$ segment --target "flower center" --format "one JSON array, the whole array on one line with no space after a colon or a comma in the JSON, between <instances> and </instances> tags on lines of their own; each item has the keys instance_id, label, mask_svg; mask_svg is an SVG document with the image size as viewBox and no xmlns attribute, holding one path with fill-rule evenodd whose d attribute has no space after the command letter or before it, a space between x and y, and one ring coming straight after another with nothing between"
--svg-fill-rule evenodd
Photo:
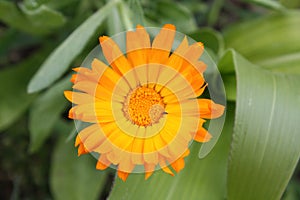
<instances>
[{"instance_id":1,"label":"flower center","mask_svg":"<svg viewBox=\"0 0 300 200\"><path fill-rule=\"evenodd\" d=\"M152 124L157 123L164 113L164 105L162 97L153 89L145 86L140 86L142 87L139 87L134 90L128 95L123 107L123 111L126 117L132 122L137 125L142 126L147 126Z\"/></svg>"}]
</instances>

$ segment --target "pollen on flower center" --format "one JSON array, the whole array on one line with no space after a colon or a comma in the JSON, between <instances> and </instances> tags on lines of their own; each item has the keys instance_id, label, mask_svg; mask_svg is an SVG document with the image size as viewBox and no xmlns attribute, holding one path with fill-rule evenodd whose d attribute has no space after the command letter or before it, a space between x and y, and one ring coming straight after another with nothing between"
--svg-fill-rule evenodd
<instances>
[{"instance_id":1,"label":"pollen on flower center","mask_svg":"<svg viewBox=\"0 0 300 200\"><path fill-rule=\"evenodd\" d=\"M152 124L157 123L162 116L164 112L164 106L163 99L153 88L149 88L145 86L141 86L132 91L127 97L126 101L124 102L123 111L126 117L133 123L140 126L147 126Z\"/></svg>"}]
</instances>

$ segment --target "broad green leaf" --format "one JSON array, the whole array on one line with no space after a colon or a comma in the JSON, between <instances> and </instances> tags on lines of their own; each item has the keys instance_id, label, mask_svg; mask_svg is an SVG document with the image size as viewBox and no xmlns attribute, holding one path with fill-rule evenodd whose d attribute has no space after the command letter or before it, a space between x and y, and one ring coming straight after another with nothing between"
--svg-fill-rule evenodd
<instances>
[{"instance_id":1,"label":"broad green leaf","mask_svg":"<svg viewBox=\"0 0 300 200\"><path fill-rule=\"evenodd\" d=\"M236 64L232 58L232 51L234 50L227 50L220 59L218 63L218 68L221 72L223 76L222 77L226 92L226 96L227 100L231 101L235 101L236 99L236 77L234 73L232 72L234 69L234 67Z\"/></svg>"},{"instance_id":2,"label":"broad green leaf","mask_svg":"<svg viewBox=\"0 0 300 200\"><path fill-rule=\"evenodd\" d=\"M73 6L75 4L73 3L78 3L78 0L59 0L61 1L46 0L49 2L44 3L48 6L55 9L62 9L69 6Z\"/></svg>"},{"instance_id":3,"label":"broad green leaf","mask_svg":"<svg viewBox=\"0 0 300 200\"><path fill-rule=\"evenodd\" d=\"M234 133L231 148L228 177L228 200L267 199L280 199L283 193L299 159L300 153L299 115L300 111L300 92L298 87L300 84L300 75L281 74L270 72L252 64L241 56L231 50L232 61L235 65L237 80L237 100Z\"/></svg>"},{"instance_id":4,"label":"broad green leaf","mask_svg":"<svg viewBox=\"0 0 300 200\"><path fill-rule=\"evenodd\" d=\"M299 52L300 46L300 11L290 11L289 12L279 13L265 17L250 21L244 22L229 28L224 32L225 43L227 47L233 48L252 62L258 65L269 69L275 71L289 73L295 73L300 74L300 56Z\"/></svg>"},{"instance_id":5,"label":"broad green leaf","mask_svg":"<svg viewBox=\"0 0 300 200\"><path fill-rule=\"evenodd\" d=\"M107 23L108 35L113 35L121 32L124 31L124 28L122 23L121 20L120 14L117 7L116 7L114 8L113 8L107 20Z\"/></svg>"},{"instance_id":6,"label":"broad green leaf","mask_svg":"<svg viewBox=\"0 0 300 200\"><path fill-rule=\"evenodd\" d=\"M0 20L12 27L16 28L20 30L28 32L32 34L36 33L35 32L33 29L33 27L28 21L22 14L15 3L3 0L0 0Z\"/></svg>"},{"instance_id":7,"label":"broad green leaf","mask_svg":"<svg viewBox=\"0 0 300 200\"><path fill-rule=\"evenodd\" d=\"M285 9L285 7L281 5L279 1L275 0L244 0L247 2L256 4L264 7L267 8L275 10L281 11Z\"/></svg>"},{"instance_id":8,"label":"broad green leaf","mask_svg":"<svg viewBox=\"0 0 300 200\"><path fill-rule=\"evenodd\" d=\"M0 32L1 37L0 44L0 57L4 56L6 61L7 60L9 59L9 54L12 50L28 48L30 46L37 46L40 40L29 35L16 30L17 29L9 28L3 32L2 33L0 28ZM0 65L2 64L1 62Z\"/></svg>"},{"instance_id":9,"label":"broad green leaf","mask_svg":"<svg viewBox=\"0 0 300 200\"><path fill-rule=\"evenodd\" d=\"M102 23L110 13L115 6L120 0L115 0L108 3L89 18L76 29L59 47L57 47L45 61L37 72L31 80L28 86L28 92L31 93L39 91L47 87L55 81L66 71L73 60L83 49L89 40L94 34L97 29Z\"/></svg>"},{"instance_id":10,"label":"broad green leaf","mask_svg":"<svg viewBox=\"0 0 300 200\"><path fill-rule=\"evenodd\" d=\"M234 74L226 74L222 76L223 81L225 88L226 93L226 97L228 101L235 101L236 99L236 78Z\"/></svg>"},{"instance_id":11,"label":"broad green leaf","mask_svg":"<svg viewBox=\"0 0 300 200\"><path fill-rule=\"evenodd\" d=\"M298 0L280 0L281 4L288 8L299 8L300 6L300 1Z\"/></svg>"},{"instance_id":12,"label":"broad green leaf","mask_svg":"<svg viewBox=\"0 0 300 200\"><path fill-rule=\"evenodd\" d=\"M132 15L134 18L135 13L132 13L128 6L127 5L124 1L122 1L119 6L119 10L121 17L123 23L126 30L129 30L134 28L134 26L132 20Z\"/></svg>"},{"instance_id":13,"label":"broad green leaf","mask_svg":"<svg viewBox=\"0 0 300 200\"><path fill-rule=\"evenodd\" d=\"M163 1L159 1L157 4L157 12L158 20L162 23L160 24L164 24L172 22L176 26L179 31L190 32L195 31L197 26L193 15L189 9L182 4L178 3Z\"/></svg>"},{"instance_id":14,"label":"broad green leaf","mask_svg":"<svg viewBox=\"0 0 300 200\"><path fill-rule=\"evenodd\" d=\"M61 136L58 140L57 144L54 149L51 165L50 172L50 188L54 199L59 200L95 200L99 198L101 190L105 183L107 176L107 171L100 171L96 170L95 165L96 161L93 157L89 155L77 156L77 151L72 142L65 142L67 134L72 130L73 126L68 126L61 124L58 132Z\"/></svg>"},{"instance_id":15,"label":"broad green leaf","mask_svg":"<svg viewBox=\"0 0 300 200\"><path fill-rule=\"evenodd\" d=\"M224 2L226 1L222 0L214 0L209 10L207 20L208 25L211 26L215 25L219 18L220 14L220 12L223 6L224 6Z\"/></svg>"},{"instance_id":16,"label":"broad green leaf","mask_svg":"<svg viewBox=\"0 0 300 200\"><path fill-rule=\"evenodd\" d=\"M38 150L50 135L52 131L52 129L56 122L60 117L60 115L66 107L67 103L63 95L63 91L70 88L71 84L68 77L67 77L53 86L43 94L38 97L34 102L30 110L29 122L30 138L30 152L32 153Z\"/></svg>"},{"instance_id":17,"label":"broad green leaf","mask_svg":"<svg viewBox=\"0 0 300 200\"><path fill-rule=\"evenodd\" d=\"M111 13L108 18L107 22L108 34L110 35L114 35L122 32L126 30L130 30L134 28L133 25L132 18L133 14L126 4L123 2L122 2L113 8Z\"/></svg>"},{"instance_id":18,"label":"broad green leaf","mask_svg":"<svg viewBox=\"0 0 300 200\"><path fill-rule=\"evenodd\" d=\"M29 10L21 4L18 7L18 4L8 1L0 0L0 20L12 27L34 35L39 34L43 34L51 32L53 29L58 27L64 24L65 19L60 13L49 8L43 5L33 10Z\"/></svg>"},{"instance_id":19,"label":"broad green leaf","mask_svg":"<svg viewBox=\"0 0 300 200\"><path fill-rule=\"evenodd\" d=\"M24 113L36 96L37 95L28 95L26 91L26 86L28 83L30 78L35 71L37 67L37 65L41 63L45 56L49 51L48 49L42 49L39 53L35 54L31 57L24 61L14 66L10 66L5 69L0 71L0 130L6 129L8 127L13 123Z\"/></svg>"},{"instance_id":20,"label":"broad green leaf","mask_svg":"<svg viewBox=\"0 0 300 200\"><path fill-rule=\"evenodd\" d=\"M133 24L136 25L141 24L139 25L144 25L144 12L142 7L141 2L140 0L129 0L129 7L132 13L134 13L134 16L132 18Z\"/></svg>"},{"instance_id":21,"label":"broad green leaf","mask_svg":"<svg viewBox=\"0 0 300 200\"><path fill-rule=\"evenodd\" d=\"M20 7L23 12L31 23L31 24L40 29L51 29L62 26L65 22L66 21L64 16L60 13L44 5L42 5L35 9L29 9L25 6L22 4L20 4Z\"/></svg>"},{"instance_id":22,"label":"broad green leaf","mask_svg":"<svg viewBox=\"0 0 300 200\"><path fill-rule=\"evenodd\" d=\"M216 55L217 53L217 55L222 53L224 49L224 40L221 34L218 32L212 29L208 28L201 28L189 34L189 36L193 38L195 40L201 42L203 42L205 48L207 47L212 50L213 50Z\"/></svg>"},{"instance_id":23,"label":"broad green leaf","mask_svg":"<svg viewBox=\"0 0 300 200\"><path fill-rule=\"evenodd\" d=\"M110 195L108 199L111 200L127 199L134 200L142 199L147 200L158 199L171 200L194 199L200 199L219 200L225 198L226 187L226 180L227 160L231 135L233 126L234 106L229 103L226 122L221 136L215 147L208 156L203 159L198 159L198 152L200 147L200 143L193 143L191 147L191 154L186 159L186 165L184 169L173 177L161 171L154 172L154 173L148 180L144 180L144 174L130 174L126 182L123 182L117 177Z\"/></svg>"},{"instance_id":24,"label":"broad green leaf","mask_svg":"<svg viewBox=\"0 0 300 200\"><path fill-rule=\"evenodd\" d=\"M283 196L282 200L299 200L300 198L300 185L299 181L295 181L298 179L294 180L291 180L290 183L289 183L284 196ZM297 178L296 176L295 178Z\"/></svg>"}]
</instances>

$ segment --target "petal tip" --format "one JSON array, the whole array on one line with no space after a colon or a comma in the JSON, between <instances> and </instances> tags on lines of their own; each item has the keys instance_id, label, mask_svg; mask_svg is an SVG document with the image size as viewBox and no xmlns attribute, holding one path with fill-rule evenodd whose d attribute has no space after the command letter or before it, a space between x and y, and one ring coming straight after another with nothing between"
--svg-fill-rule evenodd
<instances>
[{"instance_id":1,"label":"petal tip","mask_svg":"<svg viewBox=\"0 0 300 200\"><path fill-rule=\"evenodd\" d=\"M100 44L101 43L109 39L109 37L107 36L100 36L99 39Z\"/></svg>"},{"instance_id":2,"label":"petal tip","mask_svg":"<svg viewBox=\"0 0 300 200\"><path fill-rule=\"evenodd\" d=\"M96 165L96 169L101 170L105 170L108 166L99 161L98 161Z\"/></svg>"},{"instance_id":3,"label":"petal tip","mask_svg":"<svg viewBox=\"0 0 300 200\"><path fill-rule=\"evenodd\" d=\"M145 28L141 25L139 24L135 27L138 29L142 29Z\"/></svg>"},{"instance_id":4,"label":"petal tip","mask_svg":"<svg viewBox=\"0 0 300 200\"><path fill-rule=\"evenodd\" d=\"M197 42L198 46L199 46L204 49L204 44L201 42Z\"/></svg>"},{"instance_id":5,"label":"petal tip","mask_svg":"<svg viewBox=\"0 0 300 200\"><path fill-rule=\"evenodd\" d=\"M118 171L118 176L123 182L127 182L126 181L128 177L129 173L124 172L120 171Z\"/></svg>"},{"instance_id":6,"label":"petal tip","mask_svg":"<svg viewBox=\"0 0 300 200\"><path fill-rule=\"evenodd\" d=\"M74 146L76 147L82 143L80 137L78 135L75 140L75 142Z\"/></svg>"},{"instance_id":7,"label":"petal tip","mask_svg":"<svg viewBox=\"0 0 300 200\"><path fill-rule=\"evenodd\" d=\"M80 67L76 67L71 69L74 70L72 71L79 72L80 71Z\"/></svg>"},{"instance_id":8,"label":"petal tip","mask_svg":"<svg viewBox=\"0 0 300 200\"><path fill-rule=\"evenodd\" d=\"M163 27L163 28L172 30L176 30L176 26L172 24L165 24Z\"/></svg>"},{"instance_id":9,"label":"petal tip","mask_svg":"<svg viewBox=\"0 0 300 200\"><path fill-rule=\"evenodd\" d=\"M64 95L68 101L69 100L71 103L72 101L72 91L66 91L68 90L64 91Z\"/></svg>"},{"instance_id":10,"label":"petal tip","mask_svg":"<svg viewBox=\"0 0 300 200\"><path fill-rule=\"evenodd\" d=\"M148 180L149 178L153 173L154 172L146 172L145 175L145 180Z\"/></svg>"}]
</instances>

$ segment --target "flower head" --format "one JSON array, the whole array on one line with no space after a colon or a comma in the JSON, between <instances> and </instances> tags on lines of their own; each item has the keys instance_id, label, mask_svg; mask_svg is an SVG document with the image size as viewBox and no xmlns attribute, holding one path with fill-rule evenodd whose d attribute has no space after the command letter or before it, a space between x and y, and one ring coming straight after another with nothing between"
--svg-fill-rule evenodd
<instances>
[{"instance_id":1,"label":"flower head","mask_svg":"<svg viewBox=\"0 0 300 200\"><path fill-rule=\"evenodd\" d=\"M185 36L176 49L172 51L175 34L175 26L167 24L160 31L152 41L144 27L138 25L135 31L127 31L126 36L126 54L123 54L119 47L111 38L104 36L99 38L102 50L108 65L98 59L94 59L91 65L91 69L80 67L73 70L78 73L72 76L73 87L75 91L65 91L66 98L75 104L69 111L69 118L90 123L87 127L80 131L76 138L75 146L78 146L78 155L93 152L98 155L97 169L103 170L112 165L117 167L119 177L125 181L127 177L137 166L142 167L146 179L152 174L155 169L160 168L165 172L172 175L184 168L184 159L189 153L189 145L191 141L206 142L210 140L211 136L203 127L205 120L220 117L224 111L224 106L215 103L209 99L199 98L207 86L203 76L206 67L205 63L199 60L204 50L203 43L189 44Z\"/></svg>"}]
</instances>

